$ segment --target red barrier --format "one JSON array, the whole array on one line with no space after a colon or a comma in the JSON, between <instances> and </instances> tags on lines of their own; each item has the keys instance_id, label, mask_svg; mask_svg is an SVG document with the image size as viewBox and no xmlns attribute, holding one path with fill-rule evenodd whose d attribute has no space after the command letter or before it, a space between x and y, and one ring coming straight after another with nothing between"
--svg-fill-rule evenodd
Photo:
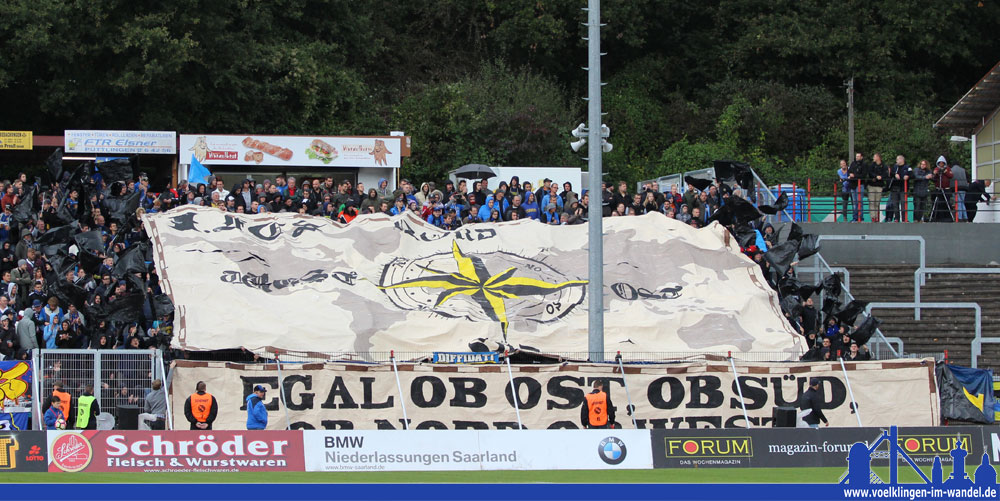
<instances>
[{"instance_id":1,"label":"red barrier","mask_svg":"<svg viewBox=\"0 0 1000 501\"><path fill-rule=\"evenodd\" d=\"M811 211L811 178L807 178L807 217L806 222L812 222ZM836 203L834 199L834 206Z\"/></svg>"},{"instance_id":2,"label":"red barrier","mask_svg":"<svg viewBox=\"0 0 1000 501\"><path fill-rule=\"evenodd\" d=\"M796 221L798 220L796 200L797 194L796 184L794 181L792 184L792 198L791 202L792 208L791 217L792 215L792 221Z\"/></svg>"},{"instance_id":3,"label":"red barrier","mask_svg":"<svg viewBox=\"0 0 1000 501\"><path fill-rule=\"evenodd\" d=\"M904 187L902 195L902 222L908 222L908 179L904 179Z\"/></svg>"},{"instance_id":4,"label":"red barrier","mask_svg":"<svg viewBox=\"0 0 1000 501\"><path fill-rule=\"evenodd\" d=\"M957 180L953 180L953 206L954 204L953 217L955 222L959 222L958 201L958 197Z\"/></svg>"},{"instance_id":5,"label":"red barrier","mask_svg":"<svg viewBox=\"0 0 1000 501\"><path fill-rule=\"evenodd\" d=\"M833 195L833 206L834 222L836 222L838 213L837 209L839 205L837 201L837 182L834 182Z\"/></svg>"}]
</instances>

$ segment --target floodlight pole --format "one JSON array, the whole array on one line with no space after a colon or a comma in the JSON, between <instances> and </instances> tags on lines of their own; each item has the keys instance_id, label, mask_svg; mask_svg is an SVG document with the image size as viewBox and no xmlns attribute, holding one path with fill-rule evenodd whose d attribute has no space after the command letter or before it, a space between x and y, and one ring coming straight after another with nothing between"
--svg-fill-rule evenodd
<instances>
[{"instance_id":1,"label":"floodlight pole","mask_svg":"<svg viewBox=\"0 0 1000 501\"><path fill-rule=\"evenodd\" d=\"M603 262L602 187L601 95L600 12L600 0L588 0L588 170L589 174L588 239L589 250L588 255L588 338L589 358L590 362L603 362L604 356Z\"/></svg>"}]
</instances>

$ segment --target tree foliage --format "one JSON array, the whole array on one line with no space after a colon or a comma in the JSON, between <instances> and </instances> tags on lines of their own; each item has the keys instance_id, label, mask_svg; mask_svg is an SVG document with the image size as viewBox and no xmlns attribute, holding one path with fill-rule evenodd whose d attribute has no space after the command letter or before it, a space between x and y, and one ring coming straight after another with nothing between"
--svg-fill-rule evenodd
<instances>
[{"instance_id":1,"label":"tree foliage","mask_svg":"<svg viewBox=\"0 0 1000 501\"><path fill-rule=\"evenodd\" d=\"M114 1L8 0L0 4L0 90L3 127L53 135L70 128L151 129L224 133L380 134L399 128L413 136L413 156L404 168L411 176L438 179L449 169L472 162L536 165L584 165L568 148L568 131L585 118L586 74L585 12L583 0L430 0L418 2L327 0L180 0L152 3ZM963 154L929 126L997 61L993 34L1000 19L1000 2L993 0L824 1L820 0L603 0L602 35L605 122L611 127L614 150L604 156L610 176L634 181L690 167L704 167L711 156L726 154L752 161L768 182L827 176L847 150L844 81L855 77L859 150L903 151L910 157Z\"/></svg>"}]
</instances>

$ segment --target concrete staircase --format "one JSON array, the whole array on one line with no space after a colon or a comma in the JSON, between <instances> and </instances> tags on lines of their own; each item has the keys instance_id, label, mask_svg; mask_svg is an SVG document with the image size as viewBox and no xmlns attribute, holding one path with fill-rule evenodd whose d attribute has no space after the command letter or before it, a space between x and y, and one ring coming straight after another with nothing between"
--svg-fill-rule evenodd
<instances>
[{"instance_id":1,"label":"concrete staircase","mask_svg":"<svg viewBox=\"0 0 1000 501\"><path fill-rule=\"evenodd\" d=\"M921 309L921 321L914 320L914 309L890 309L880 308L872 311L883 322L881 329L885 335L899 337L904 341L904 350L908 353L929 354L947 351L949 361L966 366L971 365L971 342L974 337L974 309ZM950 274L928 275L925 285L921 287L921 302L976 302L982 309L982 333L984 337L1000 337L1000 266L995 274ZM916 266L904 265L849 265L851 293L858 299L873 302L913 302L913 276ZM1000 369L1000 344L985 343L978 361L980 368Z\"/></svg>"}]
</instances>

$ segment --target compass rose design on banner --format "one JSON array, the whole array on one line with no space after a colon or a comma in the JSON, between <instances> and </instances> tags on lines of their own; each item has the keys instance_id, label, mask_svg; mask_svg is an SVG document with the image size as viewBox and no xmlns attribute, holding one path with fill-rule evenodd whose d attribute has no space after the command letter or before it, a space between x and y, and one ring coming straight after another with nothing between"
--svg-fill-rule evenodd
<instances>
[{"instance_id":1,"label":"compass rose design on banner","mask_svg":"<svg viewBox=\"0 0 1000 501\"><path fill-rule=\"evenodd\" d=\"M565 280L562 274L540 261L501 251L485 254L493 265L495 261L509 266L501 272L492 274L479 255L466 255L454 240L452 251L414 260L397 259L385 266L379 286L397 306L406 309L429 310L447 317L466 317L472 320L489 320L499 323L505 339L510 321L521 319L538 322L546 322L564 316L583 300L587 280ZM460 301L460 297L469 297L472 301ZM516 310L516 316L511 319L509 313Z\"/></svg>"}]
</instances>

